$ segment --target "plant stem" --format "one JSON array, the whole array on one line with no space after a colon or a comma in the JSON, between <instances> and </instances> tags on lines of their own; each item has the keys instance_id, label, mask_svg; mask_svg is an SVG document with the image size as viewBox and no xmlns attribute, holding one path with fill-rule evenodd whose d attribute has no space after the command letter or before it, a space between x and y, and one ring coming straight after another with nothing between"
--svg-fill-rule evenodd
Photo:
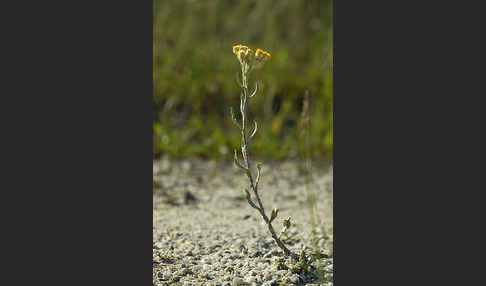
<instances>
[{"instance_id":1,"label":"plant stem","mask_svg":"<svg viewBox=\"0 0 486 286\"><path fill-rule=\"evenodd\" d=\"M267 225L272 237L280 248L284 251L285 255L290 256L295 258L298 256L291 252L277 236L271 222L266 214L258 192L258 182L254 181L251 171L251 162L249 158L248 149L247 120L246 112L248 105L248 72L242 69L242 88L243 92L241 97L240 108L242 119L241 129L242 143L241 148L244 162L248 171L246 172L250 182L250 186L256 198L258 203L258 207L255 207L260 213Z\"/></svg>"}]
</instances>

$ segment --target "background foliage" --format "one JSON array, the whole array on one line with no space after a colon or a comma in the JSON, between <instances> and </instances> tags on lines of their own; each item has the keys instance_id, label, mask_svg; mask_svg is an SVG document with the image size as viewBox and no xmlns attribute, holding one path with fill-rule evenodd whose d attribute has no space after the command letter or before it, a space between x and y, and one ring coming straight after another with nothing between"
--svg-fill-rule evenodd
<instances>
[{"instance_id":1,"label":"background foliage","mask_svg":"<svg viewBox=\"0 0 486 286\"><path fill-rule=\"evenodd\" d=\"M277 158L298 156L305 146L313 158L332 157L333 97L333 53L332 0L254 0L242 1L220 0L154 0L154 44L153 155L167 154L174 156L231 157L233 148L239 148L240 139L238 131L229 118L229 106L238 111L240 90L236 82L236 74L241 67L232 52L232 45L243 44L255 48L261 48L271 53L272 57L263 68L252 73L250 77L250 88L254 87L254 79L259 81L260 91L250 103L250 120L255 119L259 124L259 130L250 147L250 153L258 157ZM305 144L299 126L305 92L310 95L310 116L309 141Z\"/></svg>"}]
</instances>

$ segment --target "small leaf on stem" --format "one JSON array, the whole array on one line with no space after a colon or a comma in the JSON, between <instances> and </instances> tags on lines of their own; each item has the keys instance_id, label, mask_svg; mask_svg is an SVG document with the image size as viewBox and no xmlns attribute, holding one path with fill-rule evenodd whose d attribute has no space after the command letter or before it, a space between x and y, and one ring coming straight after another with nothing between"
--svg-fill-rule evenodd
<instances>
[{"instance_id":1,"label":"small leaf on stem","mask_svg":"<svg viewBox=\"0 0 486 286\"><path fill-rule=\"evenodd\" d=\"M290 224L291 217L289 216L288 218L283 220L283 226L287 229L290 227L291 223Z\"/></svg>"},{"instance_id":2,"label":"small leaf on stem","mask_svg":"<svg viewBox=\"0 0 486 286\"><path fill-rule=\"evenodd\" d=\"M279 211L278 208L274 208L271 213L270 224L277 216Z\"/></svg>"},{"instance_id":3,"label":"small leaf on stem","mask_svg":"<svg viewBox=\"0 0 486 286\"><path fill-rule=\"evenodd\" d=\"M247 168L243 167L240 163L238 159L237 152L235 148L234 153L234 161L235 165L244 170L245 171L247 171Z\"/></svg>"},{"instance_id":4,"label":"small leaf on stem","mask_svg":"<svg viewBox=\"0 0 486 286\"><path fill-rule=\"evenodd\" d=\"M253 138L256 133L257 129L258 131L258 126L256 121L254 121L254 124L255 126L253 131L249 137L251 139Z\"/></svg>"},{"instance_id":5,"label":"small leaf on stem","mask_svg":"<svg viewBox=\"0 0 486 286\"><path fill-rule=\"evenodd\" d=\"M255 96L256 92L257 94L258 88L258 82L256 82L255 90L253 92L250 96L251 99L253 96Z\"/></svg>"},{"instance_id":6,"label":"small leaf on stem","mask_svg":"<svg viewBox=\"0 0 486 286\"><path fill-rule=\"evenodd\" d=\"M231 106L230 109L231 118L234 124L241 130L241 125L238 123L236 118L233 112L233 108Z\"/></svg>"}]
</instances>

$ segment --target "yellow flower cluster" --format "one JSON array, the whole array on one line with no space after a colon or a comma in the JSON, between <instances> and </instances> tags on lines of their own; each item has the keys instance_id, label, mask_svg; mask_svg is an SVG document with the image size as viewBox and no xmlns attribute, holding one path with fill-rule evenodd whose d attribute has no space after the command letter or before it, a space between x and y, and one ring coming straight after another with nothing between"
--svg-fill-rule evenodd
<instances>
[{"instance_id":1,"label":"yellow flower cluster","mask_svg":"<svg viewBox=\"0 0 486 286\"><path fill-rule=\"evenodd\" d=\"M233 47L233 53L235 54L242 65L250 65L253 59L253 53L252 49L251 49L246 46L241 45L237 45Z\"/></svg>"},{"instance_id":2,"label":"yellow flower cluster","mask_svg":"<svg viewBox=\"0 0 486 286\"><path fill-rule=\"evenodd\" d=\"M247 54L249 50L251 52L252 52L251 49L246 46L242 45L236 45L234 46L233 47L233 53L235 53L237 55L241 53Z\"/></svg>"},{"instance_id":3,"label":"yellow flower cluster","mask_svg":"<svg viewBox=\"0 0 486 286\"><path fill-rule=\"evenodd\" d=\"M260 49L257 49L256 54L255 52L255 57L258 59L267 60L271 58L271 55L267 52Z\"/></svg>"},{"instance_id":4,"label":"yellow flower cluster","mask_svg":"<svg viewBox=\"0 0 486 286\"><path fill-rule=\"evenodd\" d=\"M237 57L241 64L244 70L250 71L253 66L260 66L267 60L271 58L271 55L267 52L259 49L254 53L252 49L246 46L242 45L234 45L233 48L233 52Z\"/></svg>"}]
</instances>

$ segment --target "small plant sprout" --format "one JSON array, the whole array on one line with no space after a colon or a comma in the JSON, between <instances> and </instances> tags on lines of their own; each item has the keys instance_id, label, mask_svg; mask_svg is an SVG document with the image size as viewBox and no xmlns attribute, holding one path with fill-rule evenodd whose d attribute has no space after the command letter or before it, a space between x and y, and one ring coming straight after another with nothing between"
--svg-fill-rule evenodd
<instances>
[{"instance_id":1,"label":"small plant sprout","mask_svg":"<svg viewBox=\"0 0 486 286\"><path fill-rule=\"evenodd\" d=\"M290 219L291 221L291 217L289 216L288 218L283 220L283 227L281 231L280 237L283 235L281 234L285 234L285 237L288 238L287 230L290 228L291 224Z\"/></svg>"},{"instance_id":2,"label":"small plant sprout","mask_svg":"<svg viewBox=\"0 0 486 286\"><path fill-rule=\"evenodd\" d=\"M274 208L271 213L269 218L266 214L258 192L258 186L261 175L261 164L257 162L257 174L255 178L251 171L251 162L248 150L248 143L255 135L258 128L257 122L255 120L252 132L248 132L248 120L247 116L248 100L254 97L258 90L258 84L256 83L254 91L250 94L248 86L248 78L251 71L255 68L259 68L263 66L265 62L271 58L271 55L267 52L257 48L256 52L246 46L240 45L233 46L233 51L241 65L241 82L237 75L238 84L241 88L240 104L241 120L241 124L236 118L232 109L230 109L231 117L233 122L241 132L241 150L243 162L238 159L238 153L236 149L234 151L234 162L236 166L243 170L249 180L249 189L245 189L246 198L251 207L259 211L264 221L267 225L272 237L276 243L282 250L286 256L297 258L296 254L289 250L277 235L272 225L273 220L278 216L278 209ZM284 223L285 230L290 226L290 216ZM252 197L252 193L256 199L256 202Z\"/></svg>"}]
</instances>

